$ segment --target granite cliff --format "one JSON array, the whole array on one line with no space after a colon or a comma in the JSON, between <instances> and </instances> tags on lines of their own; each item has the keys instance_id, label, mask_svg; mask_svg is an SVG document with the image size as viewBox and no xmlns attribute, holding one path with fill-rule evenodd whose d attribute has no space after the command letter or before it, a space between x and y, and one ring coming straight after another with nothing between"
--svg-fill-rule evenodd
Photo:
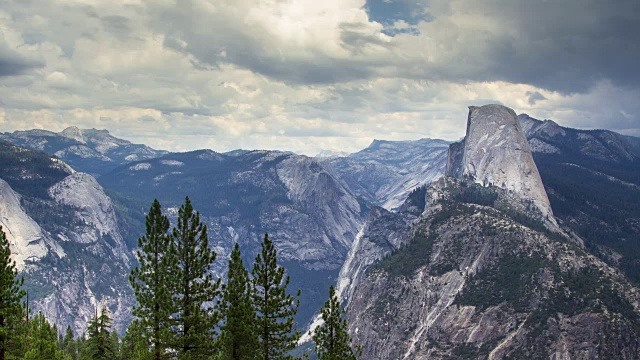
<instances>
[{"instance_id":1,"label":"granite cliff","mask_svg":"<svg viewBox=\"0 0 640 360\"><path fill-rule=\"evenodd\" d=\"M500 106L471 107L465 144L451 145L447 174L456 176L442 178L427 188L415 191L398 213L373 212L355 243L338 282L346 305L351 334L364 350L364 359L439 359L462 358L495 359L549 358L554 359L597 358L635 359L640 357L640 314L639 291L621 272L590 253L579 236L555 221L523 131L512 110Z\"/></svg>"}]
</instances>

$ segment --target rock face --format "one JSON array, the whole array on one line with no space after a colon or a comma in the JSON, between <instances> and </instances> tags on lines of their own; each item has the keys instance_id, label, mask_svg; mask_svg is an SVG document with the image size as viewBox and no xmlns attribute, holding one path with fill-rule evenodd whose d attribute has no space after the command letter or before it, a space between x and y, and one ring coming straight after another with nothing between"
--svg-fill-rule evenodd
<instances>
[{"instance_id":1,"label":"rock face","mask_svg":"<svg viewBox=\"0 0 640 360\"><path fill-rule=\"evenodd\" d=\"M368 224L354 253L368 254L357 268L357 277L349 282L356 285L348 291L347 316L355 342L361 344L366 359L535 358L609 358L634 359L640 356L640 315L638 292L619 272L583 250L572 238L563 233L552 232L531 217L511 213L509 205L522 200L503 189L482 187L478 184L445 178L432 185L426 192L427 207L418 218L397 213L396 218L378 217ZM379 247L374 233L368 234L366 229L394 229L393 234L402 234L393 242ZM398 216L404 216L405 227Z\"/></svg>"},{"instance_id":2,"label":"rock face","mask_svg":"<svg viewBox=\"0 0 640 360\"><path fill-rule=\"evenodd\" d=\"M0 223L9 243L12 255L12 259L16 262L17 269L20 271L25 268L25 261L37 261L46 255L49 251L45 243L45 236L39 225L30 217L25 212L20 203L20 197L4 180L0 179Z\"/></svg>"},{"instance_id":3,"label":"rock face","mask_svg":"<svg viewBox=\"0 0 640 360\"><path fill-rule=\"evenodd\" d=\"M531 200L540 211L543 217L551 219L553 215L549 201L533 158L530 146L514 111L501 105L487 105L479 107L470 106L467 125L467 133L464 143L461 161L459 165L455 162L459 156L459 149L455 147L450 154L450 169L446 172L461 177L468 177L477 183L486 186L497 186L520 195L524 199Z\"/></svg>"},{"instance_id":4,"label":"rock face","mask_svg":"<svg viewBox=\"0 0 640 360\"><path fill-rule=\"evenodd\" d=\"M35 312L41 312L61 329L70 324L75 334L81 334L86 330L87 322L95 312L96 307L107 307L113 315L115 328L121 333L132 319L131 310L134 300L127 280L132 257L123 240L111 201L92 175L74 172L64 163L43 153L0 142L0 221L10 243L13 258L25 279L25 288L29 293L30 307Z\"/></svg>"},{"instance_id":5,"label":"rock face","mask_svg":"<svg viewBox=\"0 0 640 360\"><path fill-rule=\"evenodd\" d=\"M74 173L56 184L49 189L49 193L52 199L61 204L69 206L75 209L76 218L88 225L80 232L76 232L73 241L84 244L93 244L108 235L116 246L112 247L112 254L128 264L127 250L122 238L111 201L104 192L103 188L99 185L95 178L88 174L82 173Z\"/></svg>"}]
</instances>

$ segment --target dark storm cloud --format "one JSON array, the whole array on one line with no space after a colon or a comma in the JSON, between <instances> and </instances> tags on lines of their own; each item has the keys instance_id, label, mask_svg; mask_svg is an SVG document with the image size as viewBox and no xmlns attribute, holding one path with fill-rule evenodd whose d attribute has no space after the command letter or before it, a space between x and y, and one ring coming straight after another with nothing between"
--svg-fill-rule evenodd
<instances>
[{"instance_id":1,"label":"dark storm cloud","mask_svg":"<svg viewBox=\"0 0 640 360\"><path fill-rule=\"evenodd\" d=\"M152 16L156 31L165 33L165 45L186 54L191 54L203 64L214 66L230 63L277 80L293 84L327 84L390 76L459 82L480 81L503 81L528 84L566 94L587 92L597 81L608 80L618 86L638 88L640 79L637 62L640 56L640 1L634 0L567 0L559 1L525 0L368 0L364 7L370 19L388 26L377 31L397 35L385 43L379 33L370 31L370 23L339 23L337 27L341 48L351 53L350 57L338 56L320 46L297 49L270 36L269 28L249 27L243 21L246 9L206 11L196 2L184 1L173 7L159 7ZM391 25L400 20L412 25L407 34ZM365 50L377 49L376 56L371 56Z\"/></svg>"},{"instance_id":2,"label":"dark storm cloud","mask_svg":"<svg viewBox=\"0 0 640 360\"><path fill-rule=\"evenodd\" d=\"M44 65L40 62L28 60L14 54L5 48L0 47L0 77L5 76L11 76L20 75L28 72L34 69L43 67Z\"/></svg>"},{"instance_id":3,"label":"dark storm cloud","mask_svg":"<svg viewBox=\"0 0 640 360\"><path fill-rule=\"evenodd\" d=\"M483 53L477 55L489 57L478 61L486 61L486 66L475 74L462 72L471 79L490 81L501 80L517 83L524 83L565 93L585 92L599 80L608 80L619 86L639 88L640 82L640 73L637 62L640 56L640 2L636 0L613 0L609 1L591 0L538 1L524 0L496 1L486 0L452 1L450 8L435 16L468 15L484 19L501 30L485 38L480 30L476 36L469 36L467 42L478 41L483 45ZM471 24L467 31L479 31ZM443 6L440 1L431 1L439 6ZM460 46L468 45L463 42Z\"/></svg>"},{"instance_id":4,"label":"dark storm cloud","mask_svg":"<svg viewBox=\"0 0 640 360\"><path fill-rule=\"evenodd\" d=\"M539 92L535 91L528 91L527 90L526 95L528 98L528 103L531 105L535 105L537 101L546 100L547 98Z\"/></svg>"}]
</instances>

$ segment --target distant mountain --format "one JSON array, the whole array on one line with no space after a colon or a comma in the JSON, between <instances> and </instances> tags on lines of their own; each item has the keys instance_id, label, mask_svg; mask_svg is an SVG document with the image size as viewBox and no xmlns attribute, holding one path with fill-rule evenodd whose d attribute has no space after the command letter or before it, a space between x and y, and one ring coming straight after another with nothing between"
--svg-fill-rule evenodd
<instances>
[{"instance_id":1,"label":"distant mountain","mask_svg":"<svg viewBox=\"0 0 640 360\"><path fill-rule=\"evenodd\" d=\"M98 305L107 307L114 315L116 329L122 331L131 320L132 292L126 284L132 257L123 240L112 204L97 181L90 174L74 172L67 164L42 152L30 150L0 140L0 222L9 240L13 258L25 279L25 287L29 292L30 307L36 312L41 312L61 329L70 324L77 335L82 333Z\"/></svg>"},{"instance_id":2,"label":"distant mountain","mask_svg":"<svg viewBox=\"0 0 640 360\"><path fill-rule=\"evenodd\" d=\"M0 139L30 149L42 151L50 155L54 155L63 160L77 170L98 176L110 171L123 164L135 161L158 157L168 152L155 150L145 145L132 144L131 142L114 137L107 130L85 129L80 129L76 127L70 127L58 133L44 130L31 130L0 134Z\"/></svg>"},{"instance_id":3,"label":"distant mountain","mask_svg":"<svg viewBox=\"0 0 640 360\"><path fill-rule=\"evenodd\" d=\"M142 225L141 218L155 197L159 200L171 219L175 219L178 207L188 195L209 229L210 243L218 254L218 260L213 270L217 276L224 277L228 256L235 242L239 243L247 266L251 266L259 250L260 242L266 231L277 246L280 259L286 266L291 276L291 290L302 289L302 306L297 319L304 324L324 302L324 293L335 279L354 238L360 228L366 209L334 171L315 159L289 153L269 151L236 151L229 155L206 150L192 152L168 155L123 166L101 177L100 182L124 209ZM144 230L140 228L136 233L141 234Z\"/></svg>"},{"instance_id":4,"label":"distant mountain","mask_svg":"<svg viewBox=\"0 0 640 360\"><path fill-rule=\"evenodd\" d=\"M375 205L381 206L390 210L394 210L401 206L407 196L413 189L436 180L444 174L447 157L447 150L450 142L435 139L423 139L415 141L392 141L374 140L370 146L363 150L344 157L335 157L323 160L331 165L340 176L358 196Z\"/></svg>"},{"instance_id":5,"label":"distant mountain","mask_svg":"<svg viewBox=\"0 0 640 360\"><path fill-rule=\"evenodd\" d=\"M348 300L347 315L353 340L361 345L366 359L499 358L601 358L634 359L640 357L640 289L632 285L623 274L588 253L579 237L568 228L558 224L546 215L535 201L539 196L529 190L543 191L529 176L536 171L531 152L522 154L520 173L508 171L509 180L531 185L521 189L512 187L506 182L490 183L489 179L499 179L509 166L494 162L510 160L496 153L486 159L482 156L483 136L472 132L510 124L516 127L515 131L500 132L500 139L490 150L507 153L512 149L522 149L524 134L512 112L502 107L490 106L470 111L468 141L459 155L459 146L452 145L452 156L463 159L464 171L447 170L457 176L442 178L428 187L415 190L396 214L380 209L371 212L341 271L338 287L343 297Z\"/></svg>"}]
</instances>

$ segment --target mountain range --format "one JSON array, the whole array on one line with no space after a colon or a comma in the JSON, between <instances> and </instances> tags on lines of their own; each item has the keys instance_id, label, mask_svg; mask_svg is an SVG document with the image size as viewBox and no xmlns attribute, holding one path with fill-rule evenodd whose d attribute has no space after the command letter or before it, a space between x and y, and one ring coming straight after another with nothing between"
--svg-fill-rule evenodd
<instances>
[{"instance_id":1,"label":"mountain range","mask_svg":"<svg viewBox=\"0 0 640 360\"><path fill-rule=\"evenodd\" d=\"M133 300L127 279L138 237L144 232L144 215L154 198L159 199L172 222L183 199L188 195L209 228L210 243L219 256L212 271L222 277L233 243L239 242L246 265L252 263L265 231L273 240L292 279L291 289L302 289L301 308L296 319L301 327L309 323L324 301L328 285L337 283L355 339L362 345L366 359L463 358L518 358L616 355L619 359L640 357L637 286L640 276L640 139L604 130L580 130L562 127L550 120L540 121L502 106L470 107L466 137L460 142L426 139L414 141L375 141L367 148L354 154L308 157L287 152L238 150L225 153L204 150L182 153L160 151L113 137L107 131L70 128L58 134L41 130L18 131L0 136L0 213L36 311L41 311L60 326L72 325L79 333L97 304L106 305L115 315L120 332L132 318L130 312Z\"/></svg>"}]
</instances>

